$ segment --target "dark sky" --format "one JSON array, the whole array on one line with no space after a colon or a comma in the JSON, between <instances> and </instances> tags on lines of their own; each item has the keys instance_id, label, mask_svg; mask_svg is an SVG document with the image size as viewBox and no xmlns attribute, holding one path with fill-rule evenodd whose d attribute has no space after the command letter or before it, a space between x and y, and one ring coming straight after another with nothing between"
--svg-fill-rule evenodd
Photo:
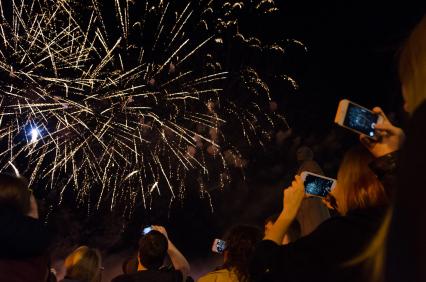
<instances>
[{"instance_id":1,"label":"dark sky","mask_svg":"<svg viewBox=\"0 0 426 282\"><path fill-rule=\"evenodd\" d=\"M396 52L411 26L417 21L422 14L420 1L415 5L409 2L357 1L280 1L283 25L289 30L289 35L301 39L309 48L311 56L305 74L305 84L307 95L316 97L321 103L329 105L333 109L341 97L347 97L367 106L380 105L386 108L391 107L395 96L399 95L395 80Z\"/></svg>"}]
</instances>

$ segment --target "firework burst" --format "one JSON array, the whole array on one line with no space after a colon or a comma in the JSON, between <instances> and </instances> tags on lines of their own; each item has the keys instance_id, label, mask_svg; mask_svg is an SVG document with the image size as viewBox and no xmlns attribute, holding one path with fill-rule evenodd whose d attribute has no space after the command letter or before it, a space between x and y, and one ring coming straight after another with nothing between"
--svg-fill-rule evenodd
<instances>
[{"instance_id":1,"label":"firework burst","mask_svg":"<svg viewBox=\"0 0 426 282\"><path fill-rule=\"evenodd\" d=\"M1 0L0 5L0 94L0 163L2 172L14 163L32 183L44 183L53 191L58 191L60 203L66 190L74 191L79 203L87 203L98 208L103 203L109 203L111 209L123 202L129 211L140 201L148 207L154 193L174 200L184 197L187 177L196 179L201 195L210 197L205 184L212 180L216 187L224 187L230 178L229 166L243 168L246 162L241 153L241 147L262 144L262 135L269 134L268 128L274 128L277 122L285 123L284 119L272 110L263 110L272 103L268 86L249 64L230 72L220 53L229 40L225 37L237 24L236 14L244 7L243 3L224 3L219 10L217 1L188 2L184 5L166 1L102 1L92 0L89 4L82 1L55 0ZM236 28L231 40L248 43L253 48L261 48L261 43L252 38L247 40ZM257 9L275 12L272 1L251 4ZM227 93L251 93L243 97ZM228 138L229 127L233 132L234 138Z\"/></svg>"}]
</instances>

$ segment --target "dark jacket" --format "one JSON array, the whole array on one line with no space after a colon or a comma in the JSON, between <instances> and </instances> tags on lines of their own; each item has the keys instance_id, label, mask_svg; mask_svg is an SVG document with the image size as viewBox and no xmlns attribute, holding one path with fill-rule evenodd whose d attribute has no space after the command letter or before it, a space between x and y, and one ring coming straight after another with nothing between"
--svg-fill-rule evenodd
<instances>
[{"instance_id":1,"label":"dark jacket","mask_svg":"<svg viewBox=\"0 0 426 282\"><path fill-rule=\"evenodd\" d=\"M48 259L47 255L39 256L27 258L26 259L22 258L18 260L10 259L0 259L0 281L9 282L46 282L49 274Z\"/></svg>"},{"instance_id":2,"label":"dark jacket","mask_svg":"<svg viewBox=\"0 0 426 282\"><path fill-rule=\"evenodd\" d=\"M426 281L426 208L425 206L426 196L426 103L425 101L414 113L410 120L409 126L406 131L406 142L401 152L396 191L393 215L389 234L387 250L386 275L386 281L403 281L407 282L418 281Z\"/></svg>"},{"instance_id":3,"label":"dark jacket","mask_svg":"<svg viewBox=\"0 0 426 282\"><path fill-rule=\"evenodd\" d=\"M48 248L50 243L50 235L48 231L44 226L41 221L4 208L0 208L0 226L2 226L0 234L0 281L17 282L45 282L47 278L49 266Z\"/></svg>"},{"instance_id":4,"label":"dark jacket","mask_svg":"<svg viewBox=\"0 0 426 282\"><path fill-rule=\"evenodd\" d=\"M386 193L389 199L393 199L396 191L397 185L397 172L399 163L400 151L394 152L375 159L369 164L370 169L375 173L383 185Z\"/></svg>"},{"instance_id":5,"label":"dark jacket","mask_svg":"<svg viewBox=\"0 0 426 282\"><path fill-rule=\"evenodd\" d=\"M182 282L183 280L182 274L180 271L172 270L145 270L143 271L138 271L137 273L129 274L124 274L116 277L110 282L161 282Z\"/></svg>"},{"instance_id":6,"label":"dark jacket","mask_svg":"<svg viewBox=\"0 0 426 282\"><path fill-rule=\"evenodd\" d=\"M254 281L296 281L300 282L307 281L325 281L329 282L336 281L364 281L361 266L351 267L344 267L343 264L351 260L363 251L380 226L386 208L377 208L350 212L345 216L340 216L331 218L322 223L318 228L309 235L287 245L280 246L269 240L262 241L256 248L251 267L251 274Z\"/></svg>"},{"instance_id":7,"label":"dark jacket","mask_svg":"<svg viewBox=\"0 0 426 282\"><path fill-rule=\"evenodd\" d=\"M50 233L40 220L29 217L9 209L4 209L0 208L0 226L2 226L0 234L0 258L10 258L17 259L38 256L44 254L48 248L51 240Z\"/></svg>"}]
</instances>

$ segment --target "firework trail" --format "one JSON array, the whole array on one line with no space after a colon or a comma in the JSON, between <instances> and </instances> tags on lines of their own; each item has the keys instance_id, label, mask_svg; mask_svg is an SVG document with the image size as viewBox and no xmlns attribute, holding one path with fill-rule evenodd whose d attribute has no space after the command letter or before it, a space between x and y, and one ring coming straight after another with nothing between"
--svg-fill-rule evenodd
<instances>
[{"instance_id":1,"label":"firework trail","mask_svg":"<svg viewBox=\"0 0 426 282\"><path fill-rule=\"evenodd\" d=\"M177 4L172 1L115 1L23 0L0 0L0 7L0 162L0 171L9 170L13 163L34 183L47 185L52 191L59 191L59 204L68 190L74 191L77 201L97 208L107 202L111 209L122 203L129 212L141 201L145 207L150 207L153 193L172 199L184 198L186 178L196 179L201 195L210 197L205 184L214 180L218 187L224 187L230 180L230 167L244 168L246 162L241 153L241 147L263 143L261 136L269 133L279 123L285 123L284 118L272 111L264 111L272 102L269 87L259 76L255 69L248 64L236 71L230 71L220 52L228 42L229 30L237 24L236 13L244 8L243 2L197 1ZM238 31L230 37L256 48L262 45L253 38L246 39ZM261 1L252 5L255 9L266 12L275 12L272 1ZM242 99L239 93L251 93ZM230 129L235 138L228 138Z\"/></svg>"}]
</instances>

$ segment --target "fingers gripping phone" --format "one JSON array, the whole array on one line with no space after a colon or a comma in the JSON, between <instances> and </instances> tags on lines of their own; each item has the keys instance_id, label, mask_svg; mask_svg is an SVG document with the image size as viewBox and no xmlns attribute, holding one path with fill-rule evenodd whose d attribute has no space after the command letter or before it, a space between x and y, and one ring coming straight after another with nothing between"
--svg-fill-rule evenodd
<instances>
[{"instance_id":1,"label":"fingers gripping phone","mask_svg":"<svg viewBox=\"0 0 426 282\"><path fill-rule=\"evenodd\" d=\"M302 182L303 181L304 182L305 192L306 194L322 198L328 195L336 185L336 180L332 178L330 178L309 172L305 171L301 173Z\"/></svg>"},{"instance_id":2,"label":"fingers gripping phone","mask_svg":"<svg viewBox=\"0 0 426 282\"><path fill-rule=\"evenodd\" d=\"M346 99L339 101L338 109L335 118L335 122L341 126L349 129L357 133L365 135L373 139L377 139L378 137L375 132L375 128L376 124L383 122L383 117L378 114L371 111L366 108L361 106Z\"/></svg>"},{"instance_id":3,"label":"fingers gripping phone","mask_svg":"<svg viewBox=\"0 0 426 282\"><path fill-rule=\"evenodd\" d=\"M212 247L212 251L219 254L223 253L226 247L226 242L220 239L215 239L213 242Z\"/></svg>"}]
</instances>

